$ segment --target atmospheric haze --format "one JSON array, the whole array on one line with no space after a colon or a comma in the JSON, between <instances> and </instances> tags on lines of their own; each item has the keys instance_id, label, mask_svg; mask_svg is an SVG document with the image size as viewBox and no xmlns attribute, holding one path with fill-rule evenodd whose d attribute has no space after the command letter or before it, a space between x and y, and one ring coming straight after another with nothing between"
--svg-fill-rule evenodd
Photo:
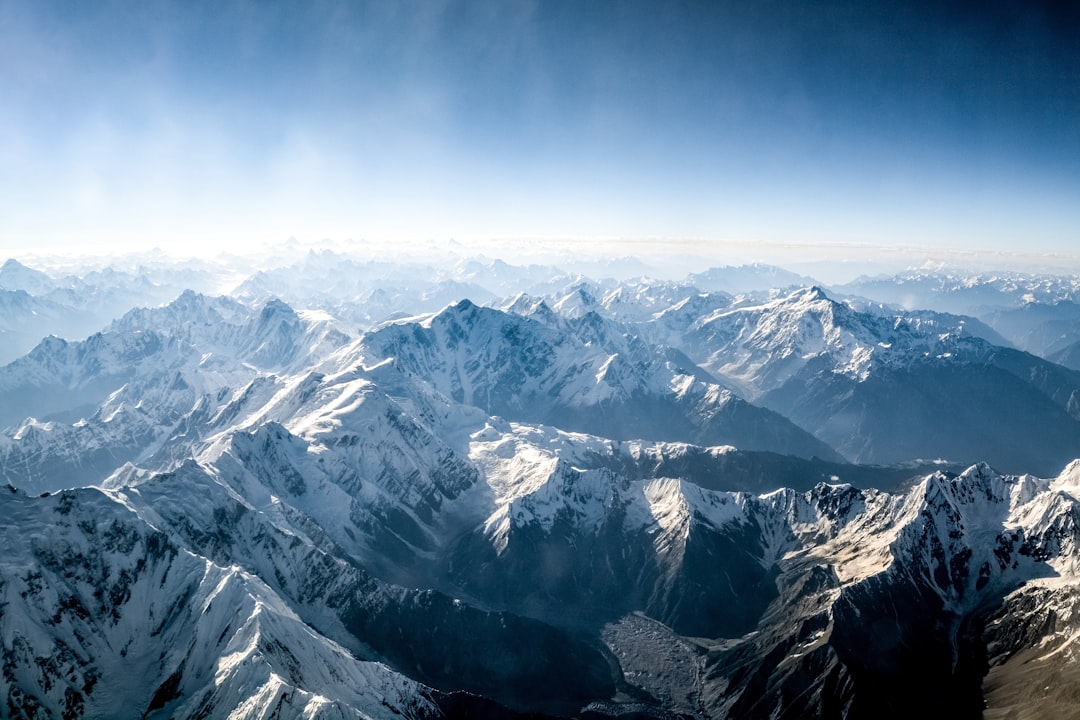
<instances>
[{"instance_id":1,"label":"atmospheric haze","mask_svg":"<svg viewBox=\"0 0 1080 720\"><path fill-rule=\"evenodd\" d=\"M0 121L0 242L10 250L42 248L164 249L205 252L296 238L420 244L497 241L504 247L554 239L586 244L598 239L694 247L722 255L727 245L814 256L824 247L944 249L1075 257L1076 228L1080 225L1080 64L1077 10L1057 3L827 3L613 3L317 2L275 7L239 0L222 3L38 3L4 0L0 4L0 92L5 105Z\"/></svg>"}]
</instances>

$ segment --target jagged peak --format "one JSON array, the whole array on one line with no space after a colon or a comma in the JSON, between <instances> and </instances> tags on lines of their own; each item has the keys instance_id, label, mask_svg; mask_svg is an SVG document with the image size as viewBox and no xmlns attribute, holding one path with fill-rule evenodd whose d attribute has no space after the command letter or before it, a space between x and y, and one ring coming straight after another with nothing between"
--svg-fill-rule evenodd
<instances>
[{"instance_id":1,"label":"jagged peak","mask_svg":"<svg viewBox=\"0 0 1080 720\"><path fill-rule=\"evenodd\" d=\"M17 273L22 275L26 275L44 279L49 279L47 274L39 270L37 270L26 265L14 258L8 258L0 268L0 274L8 274Z\"/></svg>"},{"instance_id":2,"label":"jagged peak","mask_svg":"<svg viewBox=\"0 0 1080 720\"><path fill-rule=\"evenodd\" d=\"M54 352L68 347L71 343L65 339L55 335L51 334L41 340L35 348L33 352Z\"/></svg>"},{"instance_id":3,"label":"jagged peak","mask_svg":"<svg viewBox=\"0 0 1080 720\"><path fill-rule=\"evenodd\" d=\"M44 272L29 267L10 257L0 268L0 288L11 291L23 291L32 296L44 294L54 289L56 286L52 278Z\"/></svg>"},{"instance_id":4,"label":"jagged peak","mask_svg":"<svg viewBox=\"0 0 1080 720\"><path fill-rule=\"evenodd\" d=\"M307 445L303 440L292 433L281 423L275 420L267 420L253 427L239 429L229 434L228 439L228 445L236 450L244 452L256 447L262 448L261 452L265 453L272 446L297 442Z\"/></svg>"},{"instance_id":5,"label":"jagged peak","mask_svg":"<svg viewBox=\"0 0 1080 720\"><path fill-rule=\"evenodd\" d=\"M608 320L599 312L595 309L588 309L579 316L571 319L574 324L579 326L584 325L596 328L602 327L608 325Z\"/></svg>"},{"instance_id":6,"label":"jagged peak","mask_svg":"<svg viewBox=\"0 0 1080 720\"><path fill-rule=\"evenodd\" d=\"M480 317L493 313L501 315L507 314L500 310L478 305L468 298L464 298L446 306L441 310L429 316L421 316L409 318L403 318L395 324L408 325L420 320L422 325L429 326L450 323L458 323L470 326Z\"/></svg>"},{"instance_id":7,"label":"jagged peak","mask_svg":"<svg viewBox=\"0 0 1080 720\"><path fill-rule=\"evenodd\" d=\"M468 298L464 298L451 306L455 311L463 313L471 311L479 307Z\"/></svg>"},{"instance_id":8,"label":"jagged peak","mask_svg":"<svg viewBox=\"0 0 1080 720\"><path fill-rule=\"evenodd\" d=\"M289 305L279 298L274 297L269 299L263 306L260 312L260 321L264 321L276 317L291 320L297 320L299 319L294 309Z\"/></svg>"},{"instance_id":9,"label":"jagged peak","mask_svg":"<svg viewBox=\"0 0 1080 720\"><path fill-rule=\"evenodd\" d=\"M278 439L284 439L293 437L286 427L278 421L271 420L263 423L247 434L253 437L263 436L272 437Z\"/></svg>"},{"instance_id":10,"label":"jagged peak","mask_svg":"<svg viewBox=\"0 0 1080 720\"><path fill-rule=\"evenodd\" d=\"M225 306L238 309L245 307L228 297L208 295L189 288L182 291L175 299L168 303L167 307L182 310L191 310L214 306Z\"/></svg>"},{"instance_id":11,"label":"jagged peak","mask_svg":"<svg viewBox=\"0 0 1080 720\"><path fill-rule=\"evenodd\" d=\"M781 303L785 305L798 304L817 303L826 302L831 304L835 304L834 300L830 298L824 289L817 285L811 285L811 286L800 288L794 291L782 298Z\"/></svg>"},{"instance_id":12,"label":"jagged peak","mask_svg":"<svg viewBox=\"0 0 1080 720\"><path fill-rule=\"evenodd\" d=\"M521 327L541 328L545 326L532 316L515 313L500 308L478 305L468 299L464 299L448 307L420 323L425 326L429 326L452 324L459 324L470 332L478 328L502 326L509 324ZM401 324L408 324L416 320L412 319Z\"/></svg>"},{"instance_id":13,"label":"jagged peak","mask_svg":"<svg viewBox=\"0 0 1080 720\"><path fill-rule=\"evenodd\" d=\"M1080 458L1070 461L1056 478L1058 482L1072 484L1080 486Z\"/></svg>"},{"instance_id":14,"label":"jagged peak","mask_svg":"<svg viewBox=\"0 0 1080 720\"><path fill-rule=\"evenodd\" d=\"M591 305L596 304L596 299L586 283L579 283L570 294L577 297L585 303Z\"/></svg>"},{"instance_id":15,"label":"jagged peak","mask_svg":"<svg viewBox=\"0 0 1080 720\"><path fill-rule=\"evenodd\" d=\"M936 498L942 498L948 505L956 507L977 504L1009 504L1013 495L1011 486L1015 484L1017 477L1003 475L983 461L972 465L957 475L938 470L927 476L922 484L922 496L924 501L933 505Z\"/></svg>"},{"instance_id":16,"label":"jagged peak","mask_svg":"<svg viewBox=\"0 0 1080 720\"><path fill-rule=\"evenodd\" d=\"M980 461L965 469L958 477L968 480L993 480L1003 478L1002 474L997 471L984 461Z\"/></svg>"},{"instance_id":17,"label":"jagged peak","mask_svg":"<svg viewBox=\"0 0 1080 720\"><path fill-rule=\"evenodd\" d=\"M155 307L134 307L109 325L107 332L137 332L145 330L155 330L171 335L192 323L203 325L239 325L251 315L251 309L229 298L221 296L210 296L191 289L186 289L167 304Z\"/></svg>"},{"instance_id":18,"label":"jagged peak","mask_svg":"<svg viewBox=\"0 0 1080 720\"><path fill-rule=\"evenodd\" d=\"M206 297L203 293L200 293L192 289L188 288L182 291L169 305L182 305L192 303Z\"/></svg>"},{"instance_id":19,"label":"jagged peak","mask_svg":"<svg viewBox=\"0 0 1080 720\"><path fill-rule=\"evenodd\" d=\"M536 303L538 299L526 292L521 291L511 297L503 306L505 309L518 308L530 308Z\"/></svg>"},{"instance_id":20,"label":"jagged peak","mask_svg":"<svg viewBox=\"0 0 1080 720\"><path fill-rule=\"evenodd\" d=\"M572 316L583 313L588 309L596 307L599 303L587 287L586 283L579 283L555 301L553 309L560 314Z\"/></svg>"},{"instance_id":21,"label":"jagged peak","mask_svg":"<svg viewBox=\"0 0 1080 720\"><path fill-rule=\"evenodd\" d=\"M507 303L502 306L505 311L514 314L527 317L540 317L547 319L554 316L554 311L543 298L536 297L524 292L521 292L516 295Z\"/></svg>"}]
</instances>

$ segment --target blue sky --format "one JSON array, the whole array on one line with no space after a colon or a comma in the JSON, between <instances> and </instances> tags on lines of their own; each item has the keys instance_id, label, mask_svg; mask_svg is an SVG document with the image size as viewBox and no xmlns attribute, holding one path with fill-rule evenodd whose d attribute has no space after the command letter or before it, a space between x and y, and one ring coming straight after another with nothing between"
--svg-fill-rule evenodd
<instances>
[{"instance_id":1,"label":"blue sky","mask_svg":"<svg viewBox=\"0 0 1080 720\"><path fill-rule=\"evenodd\" d=\"M907 245L1080 255L1080 14L1066 4L1027 2L665 2L549 0L542 2L137 2L0 1L0 242L10 248L74 246L217 248L279 241L288 237L412 241L458 238L675 238L708 248L736 243Z\"/></svg>"}]
</instances>

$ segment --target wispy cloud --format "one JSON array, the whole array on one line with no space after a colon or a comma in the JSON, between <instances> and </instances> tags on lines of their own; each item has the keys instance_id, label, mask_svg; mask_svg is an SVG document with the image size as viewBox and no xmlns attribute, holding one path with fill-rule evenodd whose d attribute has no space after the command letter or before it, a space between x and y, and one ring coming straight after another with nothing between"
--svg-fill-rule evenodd
<instances>
[{"instance_id":1,"label":"wispy cloud","mask_svg":"<svg viewBox=\"0 0 1080 720\"><path fill-rule=\"evenodd\" d=\"M1058 19L1038 5L1013 17L996 5L975 16L924 3L889 9L844 3L768 7L753 3L594 3L340 2L270 5L242 0L213 4L177 2L35 3L0 0L0 163L0 241L58 242L72 238L205 241L309 234L340 237L623 236L896 244L910 242L1003 248L1019 240L1052 250L1071 240L1078 221L1075 197L1080 191L1080 130L1067 120L1080 114L1080 52L1068 47Z\"/></svg>"}]
</instances>

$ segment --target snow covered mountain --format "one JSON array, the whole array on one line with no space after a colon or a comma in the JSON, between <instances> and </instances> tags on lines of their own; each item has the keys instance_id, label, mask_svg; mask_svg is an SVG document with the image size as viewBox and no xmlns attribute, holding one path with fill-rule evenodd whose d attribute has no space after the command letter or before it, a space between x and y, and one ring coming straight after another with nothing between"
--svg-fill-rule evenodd
<instances>
[{"instance_id":1,"label":"snow covered mountain","mask_svg":"<svg viewBox=\"0 0 1080 720\"><path fill-rule=\"evenodd\" d=\"M985 273L941 270L937 271L913 271L893 277L861 278L852 283L833 288L838 295L848 294L868 297L908 309L929 308L978 317L1002 336L1012 346L1048 359L1080 340L1080 282L1071 276L1007 272ZM996 344L1003 344L983 335Z\"/></svg>"},{"instance_id":2,"label":"snow covered mountain","mask_svg":"<svg viewBox=\"0 0 1080 720\"><path fill-rule=\"evenodd\" d=\"M1067 623L1017 633L1014 624L1025 626L1031 619L1010 609L1031 594L1047 596L1044 613L1066 608L1076 576L1075 463L1055 480L1002 476L981 464L956 477L932 474L903 497L828 487L793 499L786 512L797 548L782 560L778 600L763 614L757 632L717 653L707 674L716 682L715 704L736 716L761 717L780 704L794 715L877 717L907 717L926 708L930 699L950 717L978 716L985 710L1001 717L1020 711L1034 717L1052 717L1061 697L1052 691L1024 706L1015 700L1035 677L1003 681L1009 690L995 694L994 677L1007 678L1015 664L1037 657L1064 673L1063 686L1075 683L1075 664L1054 658L1054 650L1069 644ZM763 682L768 691L741 696L737 677L750 689Z\"/></svg>"},{"instance_id":3,"label":"snow covered mountain","mask_svg":"<svg viewBox=\"0 0 1080 720\"><path fill-rule=\"evenodd\" d=\"M986 313L1009 308L1017 308L1027 303L1052 303L1080 300L1080 281L1074 276L1005 272L979 273L947 268L913 270L893 276L863 277L844 285L832 288L836 293L858 295L909 309L931 309L981 317Z\"/></svg>"},{"instance_id":4,"label":"snow covered mountain","mask_svg":"<svg viewBox=\"0 0 1080 720\"><path fill-rule=\"evenodd\" d=\"M807 457L837 458L831 449L776 414L751 405L720 384L676 350L650 346L592 311L562 320L541 302L528 317L503 312L464 301L424 319L393 322L366 334L360 340L360 351L369 366L387 360L403 374L417 377L456 401L511 420L545 424L617 439L685 440L699 444L731 444L746 449L768 450Z\"/></svg>"},{"instance_id":5,"label":"snow covered mountain","mask_svg":"<svg viewBox=\"0 0 1080 720\"><path fill-rule=\"evenodd\" d=\"M46 273L30 268L13 258L8 258L0 268L0 289L10 291L20 291L32 296L44 295L55 289L57 285Z\"/></svg>"},{"instance_id":6,"label":"snow covered mountain","mask_svg":"<svg viewBox=\"0 0 1080 720\"><path fill-rule=\"evenodd\" d=\"M282 267L260 271L250 276L233 291L233 296L247 304L261 304L272 298L278 298L296 307L324 310L358 328L368 328L390 317L432 312L467 297L478 303L487 303L501 296L515 293L525 288L543 287L555 278L560 285L566 278L565 273L555 268L540 266L517 267L500 261L463 260L450 265L396 262L384 260L360 260L325 251L310 253L300 260Z\"/></svg>"},{"instance_id":7,"label":"snow covered mountain","mask_svg":"<svg viewBox=\"0 0 1080 720\"><path fill-rule=\"evenodd\" d=\"M574 620L604 624L606 640L630 679L631 667L642 671L641 689L657 686L647 671L656 658L655 631L630 618L634 610L662 622L674 674L688 662L696 683L668 708L703 717L875 717L908 717L932 699L955 716L977 716L985 700L1003 717L1026 701L1036 717L1049 717L1064 706L1065 689L1034 699L1035 683L1046 677L1024 665L1036 659L1042 669L1060 673L1067 688L1080 671L1071 656L1077 563L1077 463L1053 480L1001 475L980 464L959 475L932 473L905 493L890 493L822 483L808 492L785 490L759 495L714 491L674 478L633 481L603 472L582 472L557 461L545 483L510 501L462 546L452 566L468 587L540 613L584 612Z\"/></svg>"},{"instance_id":8,"label":"snow covered mountain","mask_svg":"<svg viewBox=\"0 0 1080 720\"><path fill-rule=\"evenodd\" d=\"M157 468L178 457L189 457L201 439L228 425L245 406L276 392L283 377L316 363L349 340L331 321L306 313L302 317L279 301L271 301L256 313L229 300L185 293L167 307L133 311L104 331L76 343L48 337L27 355L0 369L0 426L9 426L0 436L0 475L10 483L34 492L99 483L129 460Z\"/></svg>"},{"instance_id":9,"label":"snow covered mountain","mask_svg":"<svg viewBox=\"0 0 1080 720\"><path fill-rule=\"evenodd\" d=\"M1020 693L1035 677L1023 667L1020 685L1010 682L1011 663L1023 663L1042 642L1053 644L1036 658L1069 674L1073 666L1054 651L1072 646L1068 626L1033 623L1048 612L1068 611L1076 569L1077 466L1053 480L1002 476L978 465L959 476L933 474L904 494L822 484L808 491L778 491L760 495L712 490L673 478L633 480L605 470L583 471L552 455L543 475L526 468L546 464L527 432L509 454L506 436L488 427L471 445L497 509L475 532L454 542L447 569L474 598L546 617L558 612L564 625L595 628L623 671L617 681L608 677L608 662L563 631L513 615L481 611L437 593L399 590L370 578L331 540L332 523L318 521L300 501L334 503L320 484L291 488L261 484L290 473L237 476L217 454L162 475L132 476L106 491L78 490L35 499L11 492L3 501L10 547L27 548L4 561L6 692L10 708L42 707L82 715L140 706L152 716L191 716L209 708L264 708L283 702L297 714L355 711L369 717L380 708L414 717L436 716L450 699L370 661L380 660L447 691L465 687L523 708L566 709L587 701L598 714L629 706L703 717L765 717L777 707L812 716L904 716L911 704L881 705L881 683L912 681L958 713L982 703L980 654L994 642L991 681ZM691 689L641 671L656 660L658 641L671 655L672 673L693 669ZM124 670L127 657L156 656L161 646L174 649L149 663L154 670L135 679ZM251 437L260 444L296 442L270 426ZM270 468L282 460L269 450L246 459ZM481 654L454 658L466 635ZM559 442L572 447L583 439L564 435ZM878 632L885 622L900 634Z\"/></svg>"},{"instance_id":10,"label":"snow covered mountain","mask_svg":"<svg viewBox=\"0 0 1080 720\"><path fill-rule=\"evenodd\" d=\"M1080 374L1026 353L993 345L967 332L962 319L955 325L940 325L940 317L860 310L831 298L819 288L808 288L766 303L723 310L699 319L686 333L685 349L707 369L730 382L753 400L808 428L852 462L890 463L916 458L942 458L965 463L983 459L1008 469L1053 473L1080 453Z\"/></svg>"},{"instance_id":11,"label":"snow covered mountain","mask_svg":"<svg viewBox=\"0 0 1080 720\"><path fill-rule=\"evenodd\" d=\"M47 273L26 266L14 259L8 259L0 268L0 363L10 362L32 349L44 336L53 335L69 340L83 340L132 308L166 302L187 288L208 291L221 284L218 275L207 267L170 264L164 267L144 264L125 270L109 267L74 274L57 269Z\"/></svg>"},{"instance_id":12,"label":"snow covered mountain","mask_svg":"<svg viewBox=\"0 0 1080 720\"><path fill-rule=\"evenodd\" d=\"M438 709L425 688L378 663L358 660L348 649L313 631L269 585L235 564L219 564L193 553L110 495L89 488L34 500L19 493L0 493L5 555L0 567L0 590L3 596L3 671L0 682L6 717L206 717L237 713L246 717L278 716L325 718L435 717Z\"/></svg>"},{"instance_id":13,"label":"snow covered mountain","mask_svg":"<svg viewBox=\"0 0 1080 720\"><path fill-rule=\"evenodd\" d=\"M235 298L184 292L167 304L133 309L83 340L48 338L0 371L0 530L7 550L0 562L0 717L287 717L340 718L538 717L640 718L910 717L932 706L954 717L1068 717L1080 672L1076 590L1080 563L1080 384L1074 371L989 341L994 331L969 318L924 310L897 310L857 298L840 303L818 288L733 295L715 289L728 275L718 270L691 280L596 280L478 260L419 278L385 264L397 288L332 273L342 258L318 254L242 283ZM457 298L434 313L394 317L357 334L358 317L373 323L376 304L344 310L364 292L383 293L390 313L401 294L439 286L411 308L479 286L495 308ZM53 281L10 266L11 282ZM767 268L754 268L762 283L791 279ZM832 452L832 442L848 457L895 465L855 465ZM358 274L383 266L355 263Z\"/></svg>"}]
</instances>

